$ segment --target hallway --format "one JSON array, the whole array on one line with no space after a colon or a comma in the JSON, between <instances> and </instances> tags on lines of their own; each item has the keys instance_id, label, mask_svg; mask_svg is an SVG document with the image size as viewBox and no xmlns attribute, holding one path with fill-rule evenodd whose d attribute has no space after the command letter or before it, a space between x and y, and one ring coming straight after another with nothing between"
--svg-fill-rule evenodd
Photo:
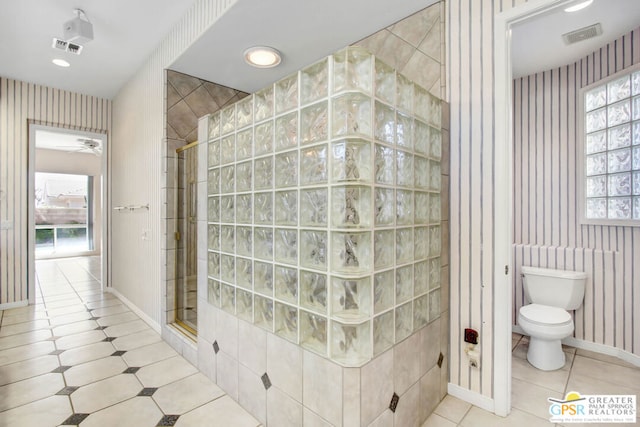
<instances>
[{"instance_id":1,"label":"hallway","mask_svg":"<svg viewBox=\"0 0 640 427\"><path fill-rule=\"evenodd\" d=\"M36 305L0 311L0 427L40 427L64 425L97 426L218 426L257 427L260 423L163 341L158 334L110 293L102 293L100 289L100 257L89 257L41 261L36 265L37 285Z\"/></svg>"}]
</instances>

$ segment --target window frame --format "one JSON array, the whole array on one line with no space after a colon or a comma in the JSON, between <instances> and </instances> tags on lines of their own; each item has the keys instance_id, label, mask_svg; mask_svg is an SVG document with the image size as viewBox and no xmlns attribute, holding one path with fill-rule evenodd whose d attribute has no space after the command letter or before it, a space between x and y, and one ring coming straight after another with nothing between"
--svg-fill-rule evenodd
<instances>
[{"instance_id":1,"label":"window frame","mask_svg":"<svg viewBox=\"0 0 640 427\"><path fill-rule=\"evenodd\" d=\"M610 75L583 87L578 91L577 126L577 154L578 178L579 182L577 183L579 204L577 208L579 211L579 225L586 225L617 226L640 227L640 219L632 219L587 218L586 213L586 205L587 201L586 190L587 185L586 164L587 155L586 150L586 113L585 97L586 93L599 86L606 85L610 82L626 75L631 75L636 72L640 71L640 63L636 63L620 71ZM632 217L633 215L633 194L631 194L632 202ZM632 126L635 120L631 120L630 123ZM609 171L605 176L609 177ZM630 146L633 147L633 140ZM633 94L630 99L634 98ZM607 103L605 106L611 105ZM610 196L606 196L607 200Z\"/></svg>"}]
</instances>

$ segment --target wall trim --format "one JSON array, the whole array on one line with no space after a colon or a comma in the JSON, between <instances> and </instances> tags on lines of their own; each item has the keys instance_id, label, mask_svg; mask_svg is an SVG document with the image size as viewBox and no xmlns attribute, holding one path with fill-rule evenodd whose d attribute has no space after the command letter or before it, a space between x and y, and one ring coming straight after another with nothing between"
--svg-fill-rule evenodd
<instances>
[{"instance_id":1,"label":"wall trim","mask_svg":"<svg viewBox=\"0 0 640 427\"><path fill-rule=\"evenodd\" d=\"M563 344L580 349L589 351L605 355L616 357L626 362L634 365L640 367L640 356L634 354L619 348L583 340L573 337L569 337L562 340ZM523 335L527 335L519 325L513 325L513 332Z\"/></svg>"},{"instance_id":2,"label":"wall trim","mask_svg":"<svg viewBox=\"0 0 640 427\"><path fill-rule=\"evenodd\" d=\"M22 300L20 301L13 302L9 303L6 303L0 304L0 310L5 310L22 307L29 305L29 301L27 300Z\"/></svg>"},{"instance_id":3,"label":"wall trim","mask_svg":"<svg viewBox=\"0 0 640 427\"><path fill-rule=\"evenodd\" d=\"M494 412L495 404L494 400L488 397L481 394L462 387L458 385L452 383L448 383L448 394L472 404L480 408L493 413Z\"/></svg>"},{"instance_id":4,"label":"wall trim","mask_svg":"<svg viewBox=\"0 0 640 427\"><path fill-rule=\"evenodd\" d=\"M105 287L105 291L113 294L119 299L138 316L150 326L153 330L159 334L161 334L161 329L160 324L153 320L150 316L145 313L113 287Z\"/></svg>"}]
</instances>

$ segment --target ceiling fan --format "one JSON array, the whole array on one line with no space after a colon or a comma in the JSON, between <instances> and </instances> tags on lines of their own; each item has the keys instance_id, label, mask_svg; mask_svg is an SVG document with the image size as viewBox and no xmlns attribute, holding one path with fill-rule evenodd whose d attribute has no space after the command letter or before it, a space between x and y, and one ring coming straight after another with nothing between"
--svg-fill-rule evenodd
<instances>
[{"instance_id":1,"label":"ceiling fan","mask_svg":"<svg viewBox=\"0 0 640 427\"><path fill-rule=\"evenodd\" d=\"M98 140L87 138L77 138L78 145L61 146L57 146L57 148L62 149L71 153L89 153L98 156L102 155L102 149L100 141Z\"/></svg>"}]
</instances>

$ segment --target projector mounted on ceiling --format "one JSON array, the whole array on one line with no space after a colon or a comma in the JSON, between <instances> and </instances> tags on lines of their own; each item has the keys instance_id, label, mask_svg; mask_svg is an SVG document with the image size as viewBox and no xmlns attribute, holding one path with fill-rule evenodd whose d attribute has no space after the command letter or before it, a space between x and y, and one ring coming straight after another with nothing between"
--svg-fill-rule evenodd
<instances>
[{"instance_id":1,"label":"projector mounted on ceiling","mask_svg":"<svg viewBox=\"0 0 640 427\"><path fill-rule=\"evenodd\" d=\"M93 40L93 26L89 21L84 11L80 9L75 9L74 11L77 16L73 19L64 23L63 26L63 30L64 40L76 44L82 45L92 40Z\"/></svg>"}]
</instances>

